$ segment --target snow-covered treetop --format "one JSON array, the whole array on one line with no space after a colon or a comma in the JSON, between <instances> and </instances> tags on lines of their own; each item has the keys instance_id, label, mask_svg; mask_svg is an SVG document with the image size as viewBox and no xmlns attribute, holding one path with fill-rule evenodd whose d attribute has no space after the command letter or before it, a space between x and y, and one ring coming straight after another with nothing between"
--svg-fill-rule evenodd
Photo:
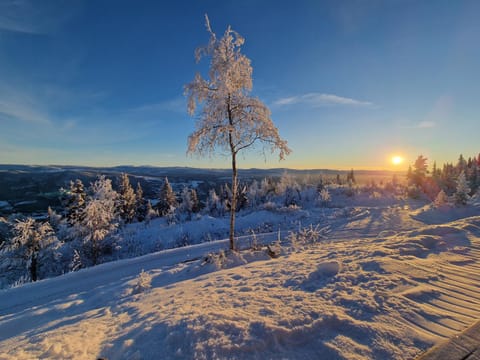
<instances>
[{"instance_id":1,"label":"snow-covered treetop","mask_svg":"<svg viewBox=\"0 0 480 360\"><path fill-rule=\"evenodd\" d=\"M211 155L217 147L225 151L236 155L239 151L252 145L258 140L273 152L278 149L280 160L291 152L286 141L280 138L279 134L270 117L270 111L259 99L249 96L252 86L252 68L250 60L240 52L245 39L228 26L222 38L218 38L212 30L206 15L206 26L210 36L209 42L206 46L198 48L195 53L197 63L203 57L209 57L211 61L208 79L204 79L198 72L193 81L185 86L185 94L188 99L188 113L193 116L197 110L197 106L201 107L199 113L195 132L188 138L188 153L207 154Z\"/></svg>"}]
</instances>

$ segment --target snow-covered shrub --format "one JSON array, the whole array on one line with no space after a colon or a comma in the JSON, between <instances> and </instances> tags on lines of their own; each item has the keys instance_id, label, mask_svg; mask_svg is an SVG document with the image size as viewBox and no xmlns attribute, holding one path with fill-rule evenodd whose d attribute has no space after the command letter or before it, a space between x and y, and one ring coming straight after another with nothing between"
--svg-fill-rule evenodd
<instances>
[{"instance_id":1,"label":"snow-covered shrub","mask_svg":"<svg viewBox=\"0 0 480 360\"><path fill-rule=\"evenodd\" d=\"M326 206L330 203L331 199L331 196L329 190L325 187L320 191L318 201L320 206Z\"/></svg>"},{"instance_id":2,"label":"snow-covered shrub","mask_svg":"<svg viewBox=\"0 0 480 360\"><path fill-rule=\"evenodd\" d=\"M417 199L421 198L422 194L420 187L414 184L407 187L407 196L413 199Z\"/></svg>"},{"instance_id":3,"label":"snow-covered shrub","mask_svg":"<svg viewBox=\"0 0 480 360\"><path fill-rule=\"evenodd\" d=\"M274 211L278 209L278 205L275 202L269 201L265 203L264 203L261 208L262 209L269 211Z\"/></svg>"},{"instance_id":4,"label":"snow-covered shrub","mask_svg":"<svg viewBox=\"0 0 480 360\"><path fill-rule=\"evenodd\" d=\"M205 257L204 262L209 264L213 264L217 269L221 269L226 263L227 259L227 255L225 251L221 250L217 253L210 253Z\"/></svg>"},{"instance_id":5,"label":"snow-covered shrub","mask_svg":"<svg viewBox=\"0 0 480 360\"><path fill-rule=\"evenodd\" d=\"M226 212L226 208L224 203L220 197L219 197L214 189L211 189L207 198L204 210L206 214L208 214L214 216L224 216Z\"/></svg>"},{"instance_id":6,"label":"snow-covered shrub","mask_svg":"<svg viewBox=\"0 0 480 360\"><path fill-rule=\"evenodd\" d=\"M310 244L313 243L317 242L321 237L321 233L319 230L319 225L315 226L315 227L311 224L310 226L301 228L296 233L294 232L290 232L288 237L292 243Z\"/></svg>"},{"instance_id":7,"label":"snow-covered shrub","mask_svg":"<svg viewBox=\"0 0 480 360\"><path fill-rule=\"evenodd\" d=\"M370 195L369 197L372 199L380 199L382 198L382 194L378 191L373 191Z\"/></svg>"},{"instance_id":8,"label":"snow-covered shrub","mask_svg":"<svg viewBox=\"0 0 480 360\"><path fill-rule=\"evenodd\" d=\"M279 241L274 243L269 245L267 245L267 255L272 258L276 258L280 257L283 251L282 247Z\"/></svg>"},{"instance_id":9,"label":"snow-covered shrub","mask_svg":"<svg viewBox=\"0 0 480 360\"><path fill-rule=\"evenodd\" d=\"M354 182L349 181L345 187L343 193L348 197L353 197L355 196L357 192L357 188Z\"/></svg>"},{"instance_id":10,"label":"snow-covered shrub","mask_svg":"<svg viewBox=\"0 0 480 360\"><path fill-rule=\"evenodd\" d=\"M145 220L146 224L147 224L153 219L159 216L159 215L158 211L154 209L150 201L147 201L146 208L145 213L146 211Z\"/></svg>"},{"instance_id":11,"label":"snow-covered shrub","mask_svg":"<svg viewBox=\"0 0 480 360\"><path fill-rule=\"evenodd\" d=\"M300 189L297 187L291 186L287 186L284 193L284 202L283 200L284 206L299 206L299 205L301 201L301 196Z\"/></svg>"},{"instance_id":12,"label":"snow-covered shrub","mask_svg":"<svg viewBox=\"0 0 480 360\"><path fill-rule=\"evenodd\" d=\"M73 255L69 265L69 270L72 271L77 271L84 267L84 262L83 264L82 258L80 252L76 249L73 250Z\"/></svg>"},{"instance_id":13,"label":"snow-covered shrub","mask_svg":"<svg viewBox=\"0 0 480 360\"><path fill-rule=\"evenodd\" d=\"M253 250L258 250L260 247L258 243L258 240L256 234L254 230L251 230L252 235L251 240L250 248Z\"/></svg>"},{"instance_id":14,"label":"snow-covered shrub","mask_svg":"<svg viewBox=\"0 0 480 360\"><path fill-rule=\"evenodd\" d=\"M137 277L136 282L133 289L133 294L137 294L142 293L150 289L151 287L152 277L149 273L145 272L142 268L142 270Z\"/></svg>"},{"instance_id":15,"label":"snow-covered shrub","mask_svg":"<svg viewBox=\"0 0 480 360\"><path fill-rule=\"evenodd\" d=\"M256 208L259 204L261 200L261 191L260 186L256 180L254 180L248 187L246 194L248 207L252 208Z\"/></svg>"},{"instance_id":16,"label":"snow-covered shrub","mask_svg":"<svg viewBox=\"0 0 480 360\"><path fill-rule=\"evenodd\" d=\"M175 241L174 247L182 247L187 246L192 244L192 236L187 232L181 232Z\"/></svg>"},{"instance_id":17,"label":"snow-covered shrub","mask_svg":"<svg viewBox=\"0 0 480 360\"><path fill-rule=\"evenodd\" d=\"M446 194L443 190L441 190L436 197L434 201L434 206L438 208L444 207L444 206L448 205L449 200L447 195Z\"/></svg>"}]
</instances>

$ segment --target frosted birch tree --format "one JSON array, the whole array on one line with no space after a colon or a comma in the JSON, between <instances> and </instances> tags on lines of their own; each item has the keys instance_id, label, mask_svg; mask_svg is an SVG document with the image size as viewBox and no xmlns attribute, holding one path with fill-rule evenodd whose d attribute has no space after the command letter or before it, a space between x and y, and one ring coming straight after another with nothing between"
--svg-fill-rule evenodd
<instances>
[{"instance_id":1,"label":"frosted birch tree","mask_svg":"<svg viewBox=\"0 0 480 360\"><path fill-rule=\"evenodd\" d=\"M196 49L195 53L196 61L200 61L202 57L210 57L210 66L207 79L197 73L192 81L185 86L185 94L188 99L188 111L190 115L197 115L196 129L188 138L188 153L195 153L201 156L211 155L218 149L231 157L232 175L232 202L230 210L230 249L235 250L234 235L238 180L237 167L237 157L240 151L250 148L259 143L263 146L263 150L268 149L273 153L278 150L280 160L284 159L290 152L286 141L281 138L271 119L269 110L265 104L257 98L250 96L250 92L252 88L252 67L249 59L240 52L245 39L228 26L223 36L219 39L211 28L208 17L206 16L206 26L210 39L207 45Z\"/></svg>"},{"instance_id":2,"label":"frosted birch tree","mask_svg":"<svg viewBox=\"0 0 480 360\"><path fill-rule=\"evenodd\" d=\"M100 256L102 247L102 241L116 229L118 225L116 209L117 211L118 193L112 187L111 180L102 175L90 186L91 195L88 197L83 216L83 220L80 226L84 242L90 249L90 257L94 265L96 265Z\"/></svg>"},{"instance_id":3,"label":"frosted birch tree","mask_svg":"<svg viewBox=\"0 0 480 360\"><path fill-rule=\"evenodd\" d=\"M42 262L49 258L49 251L53 253L55 249L55 244L58 248L58 241L51 226L48 222L38 223L33 218L29 217L24 220L17 221L14 227L14 236L11 241L10 248L20 253L22 259L25 263L28 270L31 281L37 281L39 277L39 270L42 265L45 267L54 266L54 264L42 264ZM50 256L50 260L54 261L55 256Z\"/></svg>"}]
</instances>

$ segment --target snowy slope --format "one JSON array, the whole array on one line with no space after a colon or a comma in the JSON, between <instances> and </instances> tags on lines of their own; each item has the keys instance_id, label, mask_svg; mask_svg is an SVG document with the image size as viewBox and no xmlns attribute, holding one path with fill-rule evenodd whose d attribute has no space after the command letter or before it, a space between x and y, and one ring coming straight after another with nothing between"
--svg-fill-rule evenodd
<instances>
[{"instance_id":1,"label":"snowy slope","mask_svg":"<svg viewBox=\"0 0 480 360\"><path fill-rule=\"evenodd\" d=\"M444 224L432 220L440 216L435 209L427 208L414 211L401 207L358 209L346 220L333 223L328 237L315 245L291 247L284 246L282 256L272 260L263 253L243 252L220 270L202 260L204 254L226 246L225 241L207 243L106 264L56 278L0 292L0 359L93 359L101 356L110 359L256 358L401 359L412 358L436 343L466 328L480 318L480 218L478 208L471 208L453 221L443 218ZM139 295L131 292L142 268L153 276L152 289Z\"/></svg>"}]
</instances>

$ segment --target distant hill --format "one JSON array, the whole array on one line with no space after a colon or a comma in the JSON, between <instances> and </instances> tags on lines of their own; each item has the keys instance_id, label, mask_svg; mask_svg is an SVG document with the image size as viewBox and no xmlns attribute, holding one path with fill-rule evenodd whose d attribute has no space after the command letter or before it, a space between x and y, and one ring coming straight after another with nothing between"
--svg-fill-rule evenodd
<instances>
[{"instance_id":1,"label":"distant hill","mask_svg":"<svg viewBox=\"0 0 480 360\"><path fill-rule=\"evenodd\" d=\"M175 191L179 191L185 186L196 186L201 198L207 195L209 189L217 187L230 181L231 169L216 169L181 167L134 166L126 165L111 167L103 167L44 165L14 165L0 164L0 215L7 215L13 212L31 213L40 212L45 212L49 206L54 208L60 206L60 188L68 188L70 181L78 178L87 186L99 175L103 174L112 179L115 187L121 173L126 173L130 175L133 186L140 182L147 198L155 198L165 177L168 177L173 186ZM313 176L333 177L339 174L344 177L347 171L324 169L316 169L302 170L282 168L264 169L253 168L238 170L241 182L249 182L255 179L260 180L266 177L277 178L286 172L296 177ZM392 177L395 172L387 171L379 171L359 170L354 172L358 181L374 179L381 181ZM396 172L399 176L404 174Z\"/></svg>"}]
</instances>

